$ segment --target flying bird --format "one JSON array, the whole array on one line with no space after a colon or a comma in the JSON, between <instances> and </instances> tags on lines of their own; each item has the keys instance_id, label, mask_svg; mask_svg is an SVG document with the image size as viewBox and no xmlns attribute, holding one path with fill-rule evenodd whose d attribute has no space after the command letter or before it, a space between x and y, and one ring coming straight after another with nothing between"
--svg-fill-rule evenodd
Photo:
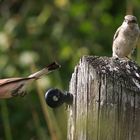
<instances>
[{"instance_id":1,"label":"flying bird","mask_svg":"<svg viewBox=\"0 0 140 140\"><path fill-rule=\"evenodd\" d=\"M112 51L113 51L112 56L117 57L124 58L122 57L127 57L131 56L131 54L136 47L137 46L140 33L140 30L138 25L137 18L135 16L131 15L126 15L124 18L124 20L122 24L117 30L114 36L113 40Z\"/></svg>"},{"instance_id":2,"label":"flying bird","mask_svg":"<svg viewBox=\"0 0 140 140\"><path fill-rule=\"evenodd\" d=\"M3 98L8 98L20 96L22 97L26 95L26 91L25 93L26 87L27 85L36 80L37 80L44 75L45 75L61 67L60 66L58 63L54 62L53 63L49 65L41 70L32 74L27 77L10 78L4 79L0 79L0 99Z\"/></svg>"}]
</instances>

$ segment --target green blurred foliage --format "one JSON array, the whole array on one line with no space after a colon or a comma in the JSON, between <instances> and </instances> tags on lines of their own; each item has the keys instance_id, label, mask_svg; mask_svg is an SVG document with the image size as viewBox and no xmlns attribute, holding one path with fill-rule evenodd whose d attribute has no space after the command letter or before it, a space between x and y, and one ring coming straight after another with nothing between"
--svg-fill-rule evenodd
<instances>
[{"instance_id":1,"label":"green blurred foliage","mask_svg":"<svg viewBox=\"0 0 140 140\"><path fill-rule=\"evenodd\" d=\"M36 69L38 70L55 60L59 62L62 66L60 70L52 73L44 78L40 80L40 86L44 94L48 88L55 87L65 90L68 90L70 78L75 66L78 62L81 56L86 55L102 55L111 56L112 50L111 50L113 34L123 21L123 18L127 11L127 1L115 0L99 0L101 1L93 0L44 0L0 0L0 78L12 77L27 76L31 73L32 65L35 65ZM46 123L45 119L39 98L37 94L36 85L32 84L28 90L29 94L23 98L18 98L3 100L0 101L1 105L0 128L0 140L14 140L18 139L23 140L51 140L50 131ZM63 107L52 111L57 123L57 130L60 131L61 138L66 139L66 112ZM129 2L131 2L133 6L134 12L140 22L139 8L140 2L139 0L134 0Z\"/></svg>"}]
</instances>

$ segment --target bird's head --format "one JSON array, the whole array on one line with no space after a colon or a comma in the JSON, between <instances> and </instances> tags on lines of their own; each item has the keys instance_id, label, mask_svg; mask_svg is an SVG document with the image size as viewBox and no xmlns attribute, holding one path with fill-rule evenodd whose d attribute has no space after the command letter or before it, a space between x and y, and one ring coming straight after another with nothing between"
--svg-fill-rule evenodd
<instances>
[{"instance_id":1,"label":"bird's head","mask_svg":"<svg viewBox=\"0 0 140 140\"><path fill-rule=\"evenodd\" d=\"M133 28L134 27L138 25L137 18L135 16L131 15L126 15L124 18L124 20L123 25L128 26Z\"/></svg>"}]
</instances>

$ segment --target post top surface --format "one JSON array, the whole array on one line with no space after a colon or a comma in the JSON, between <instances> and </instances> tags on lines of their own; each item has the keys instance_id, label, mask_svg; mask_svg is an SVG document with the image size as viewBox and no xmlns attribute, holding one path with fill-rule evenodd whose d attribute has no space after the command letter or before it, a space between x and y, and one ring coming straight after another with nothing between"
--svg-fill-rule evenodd
<instances>
[{"instance_id":1,"label":"post top surface","mask_svg":"<svg viewBox=\"0 0 140 140\"><path fill-rule=\"evenodd\" d=\"M110 77L114 78L119 82L127 82L128 86L130 84L134 89L135 87L135 91L140 92L140 66L133 61L126 58L117 58L109 57L103 56L105 57L93 56L83 56L81 59L81 63L86 62L87 62L89 66L96 70L97 73L99 74L103 74Z\"/></svg>"}]
</instances>

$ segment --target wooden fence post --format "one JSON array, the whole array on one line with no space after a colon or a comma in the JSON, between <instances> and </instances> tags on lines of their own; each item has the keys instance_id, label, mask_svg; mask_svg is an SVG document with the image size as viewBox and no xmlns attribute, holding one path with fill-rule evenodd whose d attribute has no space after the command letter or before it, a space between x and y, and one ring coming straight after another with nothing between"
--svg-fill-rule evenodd
<instances>
[{"instance_id":1,"label":"wooden fence post","mask_svg":"<svg viewBox=\"0 0 140 140\"><path fill-rule=\"evenodd\" d=\"M140 140L140 68L135 62L122 58L118 58L90 56L84 56L76 67L72 76L70 84L70 88L69 92L74 95L74 99L73 104L69 109L68 118L68 140Z\"/></svg>"}]
</instances>

